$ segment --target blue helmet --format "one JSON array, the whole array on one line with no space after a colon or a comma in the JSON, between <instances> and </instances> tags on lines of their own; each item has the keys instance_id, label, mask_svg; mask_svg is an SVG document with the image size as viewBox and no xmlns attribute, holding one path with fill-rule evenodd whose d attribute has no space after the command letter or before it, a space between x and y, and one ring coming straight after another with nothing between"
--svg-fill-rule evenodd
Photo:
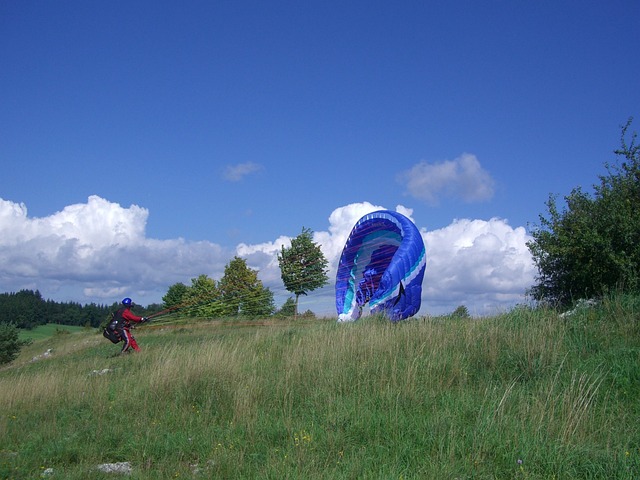
<instances>
[{"instance_id":1,"label":"blue helmet","mask_svg":"<svg viewBox=\"0 0 640 480\"><path fill-rule=\"evenodd\" d=\"M131 298L127 297L123 299L122 302L123 305L128 305L126 306L132 305L132 301Z\"/></svg>"}]
</instances>

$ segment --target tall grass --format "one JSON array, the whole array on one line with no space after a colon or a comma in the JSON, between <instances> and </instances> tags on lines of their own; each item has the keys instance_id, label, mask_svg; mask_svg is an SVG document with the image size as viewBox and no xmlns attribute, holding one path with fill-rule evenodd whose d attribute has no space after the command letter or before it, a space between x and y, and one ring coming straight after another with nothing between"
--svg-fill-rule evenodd
<instances>
[{"instance_id":1,"label":"tall grass","mask_svg":"<svg viewBox=\"0 0 640 480\"><path fill-rule=\"evenodd\" d=\"M639 303L636 298L618 297L564 319L551 311L522 309L485 319L422 318L393 325L379 318L366 318L354 324L277 322L255 327L205 322L175 329L139 330L138 339L144 351L134 356L112 357L118 347L85 332L76 339L52 338L53 356L37 362L28 362L35 350L24 353L11 367L0 371L0 478L35 478L48 467L60 478L108 478L95 467L102 463L128 461L133 467L131 478L346 478L416 479L421 478L635 478L640 477L640 379L637 368L640 357Z\"/></svg>"}]
</instances>

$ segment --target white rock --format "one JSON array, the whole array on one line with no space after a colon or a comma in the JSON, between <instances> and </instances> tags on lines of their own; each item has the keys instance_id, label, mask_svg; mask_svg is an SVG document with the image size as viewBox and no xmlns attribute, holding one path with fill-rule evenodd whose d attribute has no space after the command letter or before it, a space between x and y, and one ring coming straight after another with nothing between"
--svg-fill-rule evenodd
<instances>
[{"instance_id":1,"label":"white rock","mask_svg":"<svg viewBox=\"0 0 640 480\"><path fill-rule=\"evenodd\" d=\"M128 475L132 474L132 469L129 462L118 462L116 463L109 463L98 465L97 469L103 472L108 473L116 473Z\"/></svg>"}]
</instances>

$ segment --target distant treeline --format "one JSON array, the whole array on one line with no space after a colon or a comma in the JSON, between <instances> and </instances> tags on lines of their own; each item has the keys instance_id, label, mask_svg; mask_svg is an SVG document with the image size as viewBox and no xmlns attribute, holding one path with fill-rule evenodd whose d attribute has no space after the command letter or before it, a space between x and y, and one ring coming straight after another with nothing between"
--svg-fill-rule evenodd
<instances>
[{"instance_id":1,"label":"distant treeline","mask_svg":"<svg viewBox=\"0 0 640 480\"><path fill-rule=\"evenodd\" d=\"M53 323L66 325L98 327L107 319L110 313L116 310L119 306L118 301L110 305L100 305L93 303L84 305L74 302L58 302L43 299L39 291L22 290L16 293L0 293L0 323L14 324L19 328L30 329L42 324ZM145 316L160 310L162 305L153 304L146 308L135 306L133 310L137 315Z\"/></svg>"}]
</instances>

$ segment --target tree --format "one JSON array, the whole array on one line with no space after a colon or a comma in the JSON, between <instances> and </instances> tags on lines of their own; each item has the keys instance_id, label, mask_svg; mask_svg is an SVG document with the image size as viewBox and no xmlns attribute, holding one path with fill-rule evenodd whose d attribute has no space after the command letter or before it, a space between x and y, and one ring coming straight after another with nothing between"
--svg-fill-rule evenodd
<instances>
[{"instance_id":1,"label":"tree","mask_svg":"<svg viewBox=\"0 0 640 480\"><path fill-rule=\"evenodd\" d=\"M296 311L295 301L293 297L288 297L287 299L281 307L276 313L277 316L284 317L294 316Z\"/></svg>"},{"instance_id":2,"label":"tree","mask_svg":"<svg viewBox=\"0 0 640 480\"><path fill-rule=\"evenodd\" d=\"M168 309L180 306L185 303L185 297L188 291L188 287L180 282L170 286L166 294L162 297L164 309Z\"/></svg>"},{"instance_id":3,"label":"tree","mask_svg":"<svg viewBox=\"0 0 640 480\"><path fill-rule=\"evenodd\" d=\"M461 319L466 319L470 318L470 315L467 307L463 305L459 305L452 313L451 316L452 318Z\"/></svg>"},{"instance_id":4,"label":"tree","mask_svg":"<svg viewBox=\"0 0 640 480\"><path fill-rule=\"evenodd\" d=\"M283 246L278 256L279 265L281 270L281 277L287 290L295 295L295 314L297 316L299 296L328 284L327 267L328 263L319 246L312 241L313 231L303 227L301 234L291 240L291 245L288 249Z\"/></svg>"},{"instance_id":5,"label":"tree","mask_svg":"<svg viewBox=\"0 0 640 480\"><path fill-rule=\"evenodd\" d=\"M605 163L607 174L599 177L600 182L594 186L593 196L586 193L578 187L565 197L566 209L560 210L553 194L547 202L548 217L540 216L540 225L532 232L533 240L527 243L538 270L537 282L530 291L534 299L568 307L576 299L596 297L616 289L629 292L637 292L640 287L640 148L636 143L637 134L633 133L629 143L627 139L631 118L622 129L621 148L613 152L625 160L614 166Z\"/></svg>"},{"instance_id":6,"label":"tree","mask_svg":"<svg viewBox=\"0 0 640 480\"><path fill-rule=\"evenodd\" d=\"M0 365L3 364L9 363L15 359L19 353L20 349L25 345L27 345L31 342L27 340L19 340L19 329L13 324L2 322L0 325Z\"/></svg>"},{"instance_id":7,"label":"tree","mask_svg":"<svg viewBox=\"0 0 640 480\"><path fill-rule=\"evenodd\" d=\"M219 316L222 312L222 306L220 300L220 290L215 280L210 278L204 274L200 274L197 278L193 278L191 287L188 288L183 297L185 304L189 305L187 311L189 316L208 317L214 317Z\"/></svg>"},{"instance_id":8,"label":"tree","mask_svg":"<svg viewBox=\"0 0 640 480\"><path fill-rule=\"evenodd\" d=\"M39 291L26 290L22 290L16 293L4 294L0 295L0 321L15 324L17 328L31 329L41 324L47 323L46 308L46 303L43 299Z\"/></svg>"},{"instance_id":9,"label":"tree","mask_svg":"<svg viewBox=\"0 0 640 480\"><path fill-rule=\"evenodd\" d=\"M275 310L272 292L263 286L262 282L258 279L256 271L248 267L245 259L235 256L225 268L224 274L219 283L219 287L224 315L236 316L240 314L250 316L270 316Z\"/></svg>"}]
</instances>

